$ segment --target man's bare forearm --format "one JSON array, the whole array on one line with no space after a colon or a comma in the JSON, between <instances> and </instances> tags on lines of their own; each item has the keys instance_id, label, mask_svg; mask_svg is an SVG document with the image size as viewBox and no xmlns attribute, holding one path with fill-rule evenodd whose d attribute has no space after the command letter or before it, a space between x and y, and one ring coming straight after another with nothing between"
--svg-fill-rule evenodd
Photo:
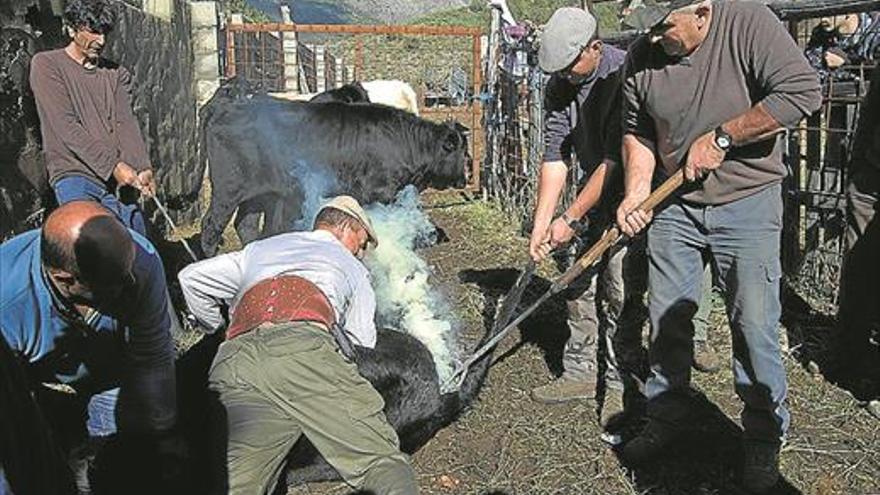
<instances>
[{"instance_id":1,"label":"man's bare forearm","mask_svg":"<svg viewBox=\"0 0 880 495\"><path fill-rule=\"evenodd\" d=\"M651 181L653 175L655 164L655 159L653 151L648 145L639 138L633 135L624 135L623 144L624 176L625 191L627 196L634 193L650 193Z\"/></svg>"},{"instance_id":2,"label":"man's bare forearm","mask_svg":"<svg viewBox=\"0 0 880 495\"><path fill-rule=\"evenodd\" d=\"M566 211L567 216L576 219L581 219L600 201L604 187L608 168L606 164L602 162L594 171L574 201Z\"/></svg>"},{"instance_id":3,"label":"man's bare forearm","mask_svg":"<svg viewBox=\"0 0 880 495\"><path fill-rule=\"evenodd\" d=\"M535 224L548 223L552 220L558 203L561 192L564 187L566 181L568 169L565 163L561 161L543 162L540 171L538 194L535 210Z\"/></svg>"},{"instance_id":4,"label":"man's bare forearm","mask_svg":"<svg viewBox=\"0 0 880 495\"><path fill-rule=\"evenodd\" d=\"M783 126L770 115L759 102L744 113L737 117L723 124L722 129L726 132L731 135L734 146L740 146L764 140L784 130Z\"/></svg>"}]
</instances>

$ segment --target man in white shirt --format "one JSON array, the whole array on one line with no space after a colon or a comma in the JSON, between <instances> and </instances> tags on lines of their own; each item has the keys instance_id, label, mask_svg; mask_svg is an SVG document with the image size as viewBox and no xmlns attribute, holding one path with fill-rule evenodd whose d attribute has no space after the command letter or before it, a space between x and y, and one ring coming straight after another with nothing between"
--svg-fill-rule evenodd
<instances>
[{"instance_id":1,"label":"man in white shirt","mask_svg":"<svg viewBox=\"0 0 880 495\"><path fill-rule=\"evenodd\" d=\"M368 246L378 244L372 224L356 200L342 195L328 202L317 215L313 231L283 234L249 244L242 250L195 263L178 274L189 310L205 326L216 331L227 324L221 309L228 305L230 317L225 342L221 345L210 370L210 388L217 393L226 411L228 431L227 457L229 494L268 494L275 489L285 458L302 433L351 486L378 494L417 494L414 474L407 456L400 452L398 437L383 415L384 400L341 352L329 329L338 324L351 341L366 348L376 346L375 299L368 272L360 260Z\"/></svg>"}]
</instances>

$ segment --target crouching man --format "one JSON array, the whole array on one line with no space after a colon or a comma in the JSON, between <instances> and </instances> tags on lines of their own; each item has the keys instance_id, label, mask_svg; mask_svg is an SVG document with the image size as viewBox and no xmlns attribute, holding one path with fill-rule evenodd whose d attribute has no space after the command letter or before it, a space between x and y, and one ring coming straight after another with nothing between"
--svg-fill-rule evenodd
<instances>
[{"instance_id":1,"label":"crouching man","mask_svg":"<svg viewBox=\"0 0 880 495\"><path fill-rule=\"evenodd\" d=\"M367 348L376 344L375 297L366 268L359 260L369 245L378 243L371 223L357 201L345 195L332 199L318 212L313 231L283 234L247 245L244 249L187 266L178 276L189 308L202 324L216 331L226 323L220 308L225 304L230 308L231 321L210 371L210 388L218 394L227 416L228 438L227 448L228 490L231 494L267 494L274 490L287 454L303 433L349 485L379 494L409 494L417 492L413 471L406 455L400 452L398 438L383 414L384 400L343 354L331 331L337 324L353 343Z\"/></svg>"},{"instance_id":2,"label":"crouching man","mask_svg":"<svg viewBox=\"0 0 880 495\"><path fill-rule=\"evenodd\" d=\"M115 445L131 446L126 452L139 456L140 473L154 483L179 462L173 457L178 441L171 432L177 418L173 348L162 261L149 241L122 225L110 211L93 201L71 201L51 213L41 229L26 232L0 245L0 327L3 339L2 362L4 389L0 402L3 411L2 442L5 459L1 460L14 493L27 493L59 471L48 466L58 450L33 424L42 421L39 408L31 399L32 383L67 383L85 398L118 385L118 400L111 401L109 418L87 418L90 432L95 421L111 421L112 431L118 429ZM81 490L88 488L82 475L77 481ZM44 448L44 454L34 454L35 448ZM35 488L33 493L54 493ZM22 383L10 386L10 378ZM37 463L22 460L37 457ZM155 453L160 457L143 457Z\"/></svg>"}]
</instances>

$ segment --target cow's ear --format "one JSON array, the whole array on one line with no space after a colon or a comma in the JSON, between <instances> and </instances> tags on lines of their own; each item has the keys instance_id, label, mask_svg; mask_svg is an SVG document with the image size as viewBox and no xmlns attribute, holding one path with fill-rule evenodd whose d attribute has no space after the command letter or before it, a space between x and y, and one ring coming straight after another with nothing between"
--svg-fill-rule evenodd
<instances>
[{"instance_id":1,"label":"cow's ear","mask_svg":"<svg viewBox=\"0 0 880 495\"><path fill-rule=\"evenodd\" d=\"M448 152L451 152L456 150L460 147L461 143L461 136L457 131L453 130L447 133L446 137L443 143L443 149Z\"/></svg>"}]
</instances>

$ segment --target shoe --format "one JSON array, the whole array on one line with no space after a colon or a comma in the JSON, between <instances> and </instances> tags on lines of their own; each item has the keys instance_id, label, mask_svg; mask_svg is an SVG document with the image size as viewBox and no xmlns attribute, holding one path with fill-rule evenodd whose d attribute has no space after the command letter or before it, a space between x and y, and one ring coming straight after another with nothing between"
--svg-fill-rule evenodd
<instances>
[{"instance_id":1,"label":"shoe","mask_svg":"<svg viewBox=\"0 0 880 495\"><path fill-rule=\"evenodd\" d=\"M607 431L610 424L624 413L624 400L623 396L624 390L619 388L606 387L606 390L599 418L602 429Z\"/></svg>"},{"instance_id":2,"label":"shoe","mask_svg":"<svg viewBox=\"0 0 880 495\"><path fill-rule=\"evenodd\" d=\"M626 463L632 466L638 466L654 459L666 451L668 446L683 432L681 428L669 422L649 417L641 433L626 444L621 452L621 456Z\"/></svg>"},{"instance_id":3,"label":"shoe","mask_svg":"<svg viewBox=\"0 0 880 495\"><path fill-rule=\"evenodd\" d=\"M757 494L768 493L777 484L779 477L779 457L780 447L778 443L764 442L749 440L744 440L744 447L743 486L751 492Z\"/></svg>"},{"instance_id":4,"label":"shoe","mask_svg":"<svg viewBox=\"0 0 880 495\"><path fill-rule=\"evenodd\" d=\"M715 373L720 367L719 358L715 352L707 342L701 342L697 341L694 345L693 367L698 371L706 373Z\"/></svg>"},{"instance_id":5,"label":"shoe","mask_svg":"<svg viewBox=\"0 0 880 495\"><path fill-rule=\"evenodd\" d=\"M562 377L552 381L548 384L534 388L531 392L531 396L533 400L547 404L560 403L576 400L590 400L595 399L596 393L596 382L595 378L586 380L578 380Z\"/></svg>"}]
</instances>

